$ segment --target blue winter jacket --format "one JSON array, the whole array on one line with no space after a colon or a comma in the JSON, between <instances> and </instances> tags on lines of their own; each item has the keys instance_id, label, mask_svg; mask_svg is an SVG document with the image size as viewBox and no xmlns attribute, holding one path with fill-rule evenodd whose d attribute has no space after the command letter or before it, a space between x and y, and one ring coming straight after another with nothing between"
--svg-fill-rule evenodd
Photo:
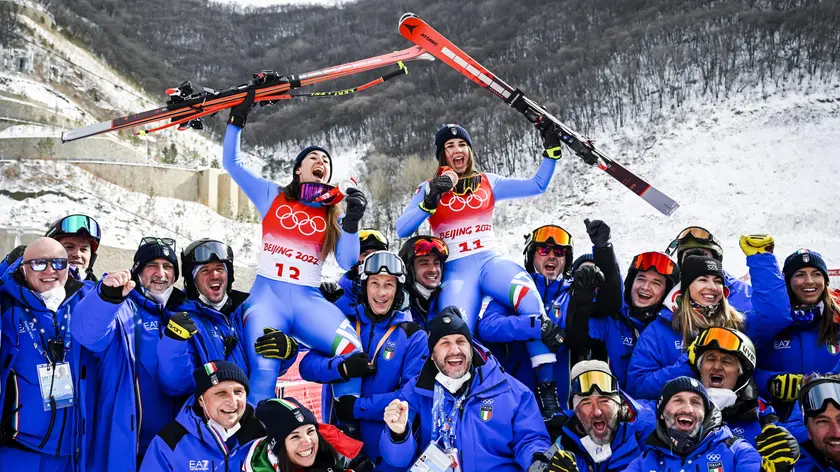
<instances>
[{"instance_id":1,"label":"blue winter jacket","mask_svg":"<svg viewBox=\"0 0 840 472\"><path fill-rule=\"evenodd\" d=\"M47 308L39 294L29 289L19 268L20 259L11 265L0 281L0 313L2 317L2 336L0 340L0 405L7 441L13 441L31 450L54 456L73 456L77 470L83 470L91 432L89 421L92 415L96 385L95 372L95 361L92 353L74 341L69 333L63 336L65 347L64 361L68 362L73 379L73 405L44 412L37 366L49 363L34 345L29 329L44 352L49 352L48 341L62 338L57 332L66 333L68 315L71 322L84 314L76 307L92 287L69 276L65 285L66 297L54 313Z\"/></svg>"},{"instance_id":2,"label":"blue winter jacket","mask_svg":"<svg viewBox=\"0 0 840 472\"><path fill-rule=\"evenodd\" d=\"M243 316L243 308L247 293L233 291L229 296L232 304L227 315L197 300L186 300L172 310L175 312L188 312L198 331L188 341L180 341L163 335L157 346L157 356L163 361L158 364L158 374L164 391L170 395L177 396L192 394L195 385L192 374L197 367L214 360L225 360L233 363L242 368L246 375L251 375L244 341ZM225 348L225 339L237 339L230 350Z\"/></svg>"},{"instance_id":3,"label":"blue winter jacket","mask_svg":"<svg viewBox=\"0 0 840 472\"><path fill-rule=\"evenodd\" d=\"M338 281L338 285L344 290L343 294L334 304L346 315L353 313L358 302L358 292L359 286L358 282L351 279L348 275L350 272L348 271L341 276Z\"/></svg>"},{"instance_id":4,"label":"blue winter jacket","mask_svg":"<svg viewBox=\"0 0 840 472\"><path fill-rule=\"evenodd\" d=\"M626 470L630 472L646 472L650 471L667 472L694 471L707 472L722 471L755 472L761 472L761 456L748 442L733 437L728 427L724 426L717 426L709 431L708 433L692 451L683 457L672 451L669 445L662 441L656 431L650 435L643 446L643 454L632 462Z\"/></svg>"},{"instance_id":5,"label":"blue winter jacket","mask_svg":"<svg viewBox=\"0 0 840 472\"><path fill-rule=\"evenodd\" d=\"M551 444L535 398L532 392L511 376L503 372L497 361L479 346L473 345L473 376L455 431L454 447L459 451L463 472L502 472L527 470L532 463L535 454L545 452ZM393 466L407 470L432 441L432 412L435 378L438 370L430 358L425 364L419 376L409 382L400 392L400 399L406 401L409 407L409 423L406 436L400 440L395 439L389 429L385 428L380 439L380 449L384 460ZM444 389L444 411L449 412L453 410L455 398Z\"/></svg>"},{"instance_id":6,"label":"blue winter jacket","mask_svg":"<svg viewBox=\"0 0 840 472\"><path fill-rule=\"evenodd\" d=\"M533 391L536 387L536 374L524 343L541 339L541 324L537 316L519 316L516 311L492 299L477 324L476 337L492 351L504 370ZM531 275L543 301L546 314L559 326L565 328L567 312L571 295L571 279L560 279L550 282L543 276L535 273ZM560 403L564 405L568 397L569 385L569 351L564 344L556 352L555 377Z\"/></svg>"},{"instance_id":7,"label":"blue winter jacket","mask_svg":"<svg viewBox=\"0 0 840 472\"><path fill-rule=\"evenodd\" d=\"M379 451L379 439L385 426L383 419L383 414L386 406L398 397L400 389L419 374L423 365L428 357L428 336L419 326L411 321L411 315L406 311L395 311L392 316L375 323L364 313L365 305L357 305L353 315L350 319L352 325L359 327L359 336L362 341L362 351L373 357L377 347L381 345L373 361L377 369L375 374L363 378L361 394L354 404L354 417L360 421L360 439L365 445L363 450L366 456L374 460L382 456ZM337 369L346 356L332 358L315 351L309 351L300 363L300 375L305 380L322 383L331 383L345 381ZM384 335L390 330L388 337L383 340ZM328 407L321 411L329 411Z\"/></svg>"},{"instance_id":8,"label":"blue winter jacket","mask_svg":"<svg viewBox=\"0 0 840 472\"><path fill-rule=\"evenodd\" d=\"M622 309L613 317L589 318L589 335L591 339L599 340L605 345L611 370L619 381L619 385L623 389L627 388L628 369L631 357L640 335L647 326L645 323L631 316L629 307L624 303ZM667 311L665 307L660 312Z\"/></svg>"},{"instance_id":9,"label":"blue winter jacket","mask_svg":"<svg viewBox=\"0 0 840 472\"><path fill-rule=\"evenodd\" d=\"M744 440L754 447L756 447L756 438L761 432L762 426L771 423L776 423L777 417L774 408L760 398L753 398L751 399L739 397L735 404L721 411L724 424L729 427L733 437ZM756 392L755 385L748 387L752 392ZM786 426L783 423L779 426Z\"/></svg>"},{"instance_id":10,"label":"blue winter jacket","mask_svg":"<svg viewBox=\"0 0 840 472\"><path fill-rule=\"evenodd\" d=\"M586 436L580 422L573 411L566 411L569 418L562 430L561 435L555 442L555 446L574 453L579 471L603 472L625 470L631 462L641 455L641 446L656 427L655 411L637 402L622 392L622 397L628 418L620 421L618 428L610 444L612 454L609 459L600 463L595 463L580 441ZM555 452L550 451L549 457Z\"/></svg>"},{"instance_id":11,"label":"blue winter jacket","mask_svg":"<svg viewBox=\"0 0 840 472\"><path fill-rule=\"evenodd\" d=\"M628 377L634 380L627 387L629 393L636 398L647 399L656 399L662 387L668 381L679 376L697 377L688 362L688 356L684 351L689 346L682 346L682 335L672 328L672 313L665 308L657 317L642 333L633 352L628 369ZM756 347L769 340L777 331L778 319L785 317L778 312L767 308L779 303L780 295L778 288L779 284L784 285L784 280L775 258L771 253L747 256L747 262L754 285L752 295L753 310L745 314L745 331ZM762 357L760 350L758 356Z\"/></svg>"},{"instance_id":12,"label":"blue winter jacket","mask_svg":"<svg viewBox=\"0 0 840 472\"><path fill-rule=\"evenodd\" d=\"M740 312L744 313L753 310L752 299L753 287L748 283L738 279L727 272L724 272L724 284L729 290L729 295L727 298L728 303ZM749 258L754 256L749 256L747 260L749 266Z\"/></svg>"},{"instance_id":13,"label":"blue winter jacket","mask_svg":"<svg viewBox=\"0 0 840 472\"><path fill-rule=\"evenodd\" d=\"M824 454L818 451L810 440L807 440L800 444L801 454L799 460L795 463L794 472L840 472L840 468L832 466L825 458Z\"/></svg>"},{"instance_id":14,"label":"blue winter jacket","mask_svg":"<svg viewBox=\"0 0 840 472\"><path fill-rule=\"evenodd\" d=\"M170 423L152 440L141 465L140 472L217 471L234 472L239 470L239 465L229 461L240 448L248 448L252 440L266 436L264 427L254 414L254 409L248 404L240 422L240 429L226 441L208 424L204 417L201 407L197 405L192 396L185 403L175 419Z\"/></svg>"},{"instance_id":15,"label":"blue winter jacket","mask_svg":"<svg viewBox=\"0 0 840 472\"><path fill-rule=\"evenodd\" d=\"M171 295L166 308L135 290L122 300L105 300L102 295L102 283L80 302L77 309L85 316L74 316L72 320L72 332L75 340L97 354L100 361L97 373L100 384L91 457L98 470L121 472L136 470L132 456L142 457L154 436L176 417L180 405L184 400L167 395L159 381L157 345L172 308L179 305L184 299L183 293L176 289Z\"/></svg>"}]
</instances>

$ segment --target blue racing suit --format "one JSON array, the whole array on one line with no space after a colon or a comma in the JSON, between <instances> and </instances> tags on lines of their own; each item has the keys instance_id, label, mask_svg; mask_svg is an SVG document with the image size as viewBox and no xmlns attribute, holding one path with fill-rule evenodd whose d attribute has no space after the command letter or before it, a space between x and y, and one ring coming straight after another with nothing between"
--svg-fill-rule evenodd
<instances>
[{"instance_id":1,"label":"blue racing suit","mask_svg":"<svg viewBox=\"0 0 840 472\"><path fill-rule=\"evenodd\" d=\"M418 190L397 222L397 233L403 239L417 230L427 218L433 235L444 240L449 248L449 255L444 267L445 276L439 301L439 308L454 305L463 309L466 314L468 326L474 331L484 296L488 296L514 309L519 314L524 316L543 313L543 307L529 276L521 266L503 257L497 250L492 218L496 201L540 195L545 192L552 177L556 164L556 160L545 158L532 179L513 179L485 173L480 175L480 182L475 190L464 195L457 195L452 191L446 192L442 197L436 210L431 215L421 207L429 182L425 182L419 186Z\"/></svg>"},{"instance_id":2,"label":"blue racing suit","mask_svg":"<svg viewBox=\"0 0 840 472\"><path fill-rule=\"evenodd\" d=\"M249 357L251 390L248 398L252 403L275 396L276 381L281 369L281 361L258 356L251 347L262 334L265 327L271 327L289 334L311 348L332 357L357 352L361 346L360 341L342 312L324 298L319 289L321 281L322 251L328 228L329 213L326 208L287 198L278 185L257 175L245 167L239 153L241 128L229 123L225 137L223 160L224 167L253 203L261 215L263 231L262 244L258 264L258 274L244 308L244 337ZM358 236L341 230L335 251L336 260L346 271L358 262L360 244ZM357 395L361 389L361 379L353 379L333 386L336 396Z\"/></svg>"}]
</instances>

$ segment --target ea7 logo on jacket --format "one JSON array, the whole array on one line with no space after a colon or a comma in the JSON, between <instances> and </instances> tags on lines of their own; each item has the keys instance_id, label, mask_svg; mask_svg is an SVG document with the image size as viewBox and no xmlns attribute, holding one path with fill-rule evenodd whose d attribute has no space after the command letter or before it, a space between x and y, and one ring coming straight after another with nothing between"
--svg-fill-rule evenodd
<instances>
[{"instance_id":1,"label":"ea7 logo on jacket","mask_svg":"<svg viewBox=\"0 0 840 472\"><path fill-rule=\"evenodd\" d=\"M779 341L774 341L773 345L776 350L786 349L790 349L791 348L790 344L791 340L777 340Z\"/></svg>"},{"instance_id":2,"label":"ea7 logo on jacket","mask_svg":"<svg viewBox=\"0 0 840 472\"><path fill-rule=\"evenodd\" d=\"M27 331L27 326L30 332L36 331L35 330L35 324L34 322L22 320L20 323L19 334L25 334Z\"/></svg>"},{"instance_id":3,"label":"ea7 logo on jacket","mask_svg":"<svg viewBox=\"0 0 840 472\"><path fill-rule=\"evenodd\" d=\"M189 471L210 471L209 464L209 460L189 460Z\"/></svg>"},{"instance_id":4,"label":"ea7 logo on jacket","mask_svg":"<svg viewBox=\"0 0 840 472\"><path fill-rule=\"evenodd\" d=\"M158 331L159 329L159 322L155 320L151 321L148 321L143 323L144 329L148 331Z\"/></svg>"},{"instance_id":5,"label":"ea7 logo on jacket","mask_svg":"<svg viewBox=\"0 0 840 472\"><path fill-rule=\"evenodd\" d=\"M628 346L634 346L635 344L634 340L632 336L624 336L623 335L622 340L623 345Z\"/></svg>"},{"instance_id":6,"label":"ea7 logo on jacket","mask_svg":"<svg viewBox=\"0 0 840 472\"><path fill-rule=\"evenodd\" d=\"M683 344L684 343L680 340L676 341L674 341L675 349L682 350Z\"/></svg>"}]
</instances>

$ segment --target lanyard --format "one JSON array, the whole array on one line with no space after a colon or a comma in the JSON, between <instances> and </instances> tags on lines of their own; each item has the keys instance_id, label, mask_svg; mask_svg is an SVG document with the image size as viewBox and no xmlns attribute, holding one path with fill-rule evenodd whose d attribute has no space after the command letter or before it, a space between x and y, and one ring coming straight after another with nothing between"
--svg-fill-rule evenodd
<instances>
[{"instance_id":1,"label":"lanyard","mask_svg":"<svg viewBox=\"0 0 840 472\"><path fill-rule=\"evenodd\" d=\"M437 443L446 451L455 447L456 429L459 415L466 397L467 391L455 400L452 411L447 415L444 412L445 395L442 386L436 382L434 386L434 393L432 411L433 416L432 431L432 441Z\"/></svg>"},{"instance_id":2,"label":"lanyard","mask_svg":"<svg viewBox=\"0 0 840 472\"><path fill-rule=\"evenodd\" d=\"M64 353L62 353L62 359L52 359L46 352L39 341L35 338L34 329L31 327L38 324L37 317L33 315L32 320L32 326L25 320L22 322L23 326L33 342L33 345L40 355L41 355L50 363L54 364L58 362L63 362L63 357ZM60 329L63 332L61 342L65 349L69 349L73 338L68 336L70 329L71 314L70 310L66 310L65 316L66 324ZM39 332L42 342L43 340L44 328L40 328ZM57 341L59 334L57 331L56 336Z\"/></svg>"},{"instance_id":3,"label":"lanyard","mask_svg":"<svg viewBox=\"0 0 840 472\"><path fill-rule=\"evenodd\" d=\"M376 348L373 354L370 358L369 365L373 365L374 362L381 348L387 340L391 333L396 329L397 325L391 325L388 329L378 343ZM355 323L356 332L361 340L361 322L357 319Z\"/></svg>"}]
</instances>

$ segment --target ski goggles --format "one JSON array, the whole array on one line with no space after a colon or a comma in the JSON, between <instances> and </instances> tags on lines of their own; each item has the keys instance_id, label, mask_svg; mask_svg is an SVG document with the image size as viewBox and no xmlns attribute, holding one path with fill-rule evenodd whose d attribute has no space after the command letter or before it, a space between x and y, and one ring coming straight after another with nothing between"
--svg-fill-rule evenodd
<instances>
[{"instance_id":1,"label":"ski goggles","mask_svg":"<svg viewBox=\"0 0 840 472\"><path fill-rule=\"evenodd\" d=\"M719 241L712 235L712 233L704 228L697 226L694 226L683 229L671 243L665 253L672 256L680 246L689 239L704 243L709 243L717 246L721 246Z\"/></svg>"},{"instance_id":2,"label":"ski goggles","mask_svg":"<svg viewBox=\"0 0 840 472\"><path fill-rule=\"evenodd\" d=\"M828 379L822 378L810 382L800 389L799 396L800 406L805 417L813 417L823 413L830 402L837 408L840 409L840 382L836 379Z\"/></svg>"},{"instance_id":3,"label":"ski goggles","mask_svg":"<svg viewBox=\"0 0 840 472\"><path fill-rule=\"evenodd\" d=\"M218 241L208 241L202 243L195 247L187 250L187 252L192 254L193 261L197 264L204 264L212 261L227 262L233 262L234 257L232 249L227 245Z\"/></svg>"},{"instance_id":4,"label":"ski goggles","mask_svg":"<svg viewBox=\"0 0 840 472\"><path fill-rule=\"evenodd\" d=\"M713 327L705 330L699 334L695 341L696 348L705 347L724 351L741 353L754 367L756 363L755 354L734 331L726 328Z\"/></svg>"},{"instance_id":5,"label":"ski goggles","mask_svg":"<svg viewBox=\"0 0 840 472\"><path fill-rule=\"evenodd\" d=\"M378 274L385 272L390 275L397 277L400 282L404 282L406 272L404 262L396 254L386 251L377 251L367 256L362 265L362 274L366 276Z\"/></svg>"},{"instance_id":6,"label":"ski goggles","mask_svg":"<svg viewBox=\"0 0 840 472\"><path fill-rule=\"evenodd\" d=\"M42 272L46 270L49 265L56 271L66 270L68 263L68 258L53 258L51 259L33 259L20 262L23 265L27 265L32 270L36 272Z\"/></svg>"},{"instance_id":7,"label":"ski goggles","mask_svg":"<svg viewBox=\"0 0 840 472\"><path fill-rule=\"evenodd\" d=\"M557 257L562 257L566 255L567 249L566 247L553 245L542 244L537 246L536 251L541 256L548 256L551 252Z\"/></svg>"},{"instance_id":8,"label":"ski goggles","mask_svg":"<svg viewBox=\"0 0 840 472\"><path fill-rule=\"evenodd\" d=\"M387 246L389 245L388 239L380 232L378 230L370 229L366 229L358 231L358 236L361 243L364 243L368 241L372 238Z\"/></svg>"},{"instance_id":9,"label":"ski goggles","mask_svg":"<svg viewBox=\"0 0 840 472\"><path fill-rule=\"evenodd\" d=\"M639 271L647 271L652 268L661 275L666 276L673 275L677 269L676 263L666 254L654 251L639 254L634 257L632 262L632 266Z\"/></svg>"},{"instance_id":10,"label":"ski goggles","mask_svg":"<svg viewBox=\"0 0 840 472\"><path fill-rule=\"evenodd\" d=\"M479 187L481 183L482 179L480 174L474 174L470 176L460 177L456 183L454 188L453 193L457 195L462 195L476 191Z\"/></svg>"},{"instance_id":11,"label":"ski goggles","mask_svg":"<svg viewBox=\"0 0 840 472\"><path fill-rule=\"evenodd\" d=\"M174 250L175 248L176 242L174 239L170 238L146 237L142 237L140 246L156 244L163 245L167 246Z\"/></svg>"},{"instance_id":12,"label":"ski goggles","mask_svg":"<svg viewBox=\"0 0 840 472\"><path fill-rule=\"evenodd\" d=\"M534 230L525 238L527 239L526 244L536 243L537 244L544 244L551 243L562 246L573 246L572 241L572 236L565 230L559 226L549 225L545 225Z\"/></svg>"},{"instance_id":13,"label":"ski goggles","mask_svg":"<svg viewBox=\"0 0 840 472\"><path fill-rule=\"evenodd\" d=\"M573 379L571 383L571 390L570 392L572 396L576 395L585 396L590 395L597 390L600 394L607 395L620 393L617 379L612 375L606 372L592 370L594 371L585 371Z\"/></svg>"},{"instance_id":14,"label":"ski goggles","mask_svg":"<svg viewBox=\"0 0 840 472\"><path fill-rule=\"evenodd\" d=\"M428 239L418 239L413 245L413 252L415 257L422 257L431 254L436 251L445 258L449 255L448 247L444 241L435 237L428 237Z\"/></svg>"},{"instance_id":15,"label":"ski goggles","mask_svg":"<svg viewBox=\"0 0 840 472\"><path fill-rule=\"evenodd\" d=\"M324 206L329 206L334 205L343 200L344 196L339 187L321 183L303 183L300 185L299 196L300 200L309 203L318 203Z\"/></svg>"},{"instance_id":16,"label":"ski goggles","mask_svg":"<svg viewBox=\"0 0 840 472\"><path fill-rule=\"evenodd\" d=\"M52 230L45 236L50 237L54 234L64 233L73 234L85 233L98 242L101 238L101 229L98 223L91 217L84 215L70 215L61 219L54 224Z\"/></svg>"}]
</instances>

